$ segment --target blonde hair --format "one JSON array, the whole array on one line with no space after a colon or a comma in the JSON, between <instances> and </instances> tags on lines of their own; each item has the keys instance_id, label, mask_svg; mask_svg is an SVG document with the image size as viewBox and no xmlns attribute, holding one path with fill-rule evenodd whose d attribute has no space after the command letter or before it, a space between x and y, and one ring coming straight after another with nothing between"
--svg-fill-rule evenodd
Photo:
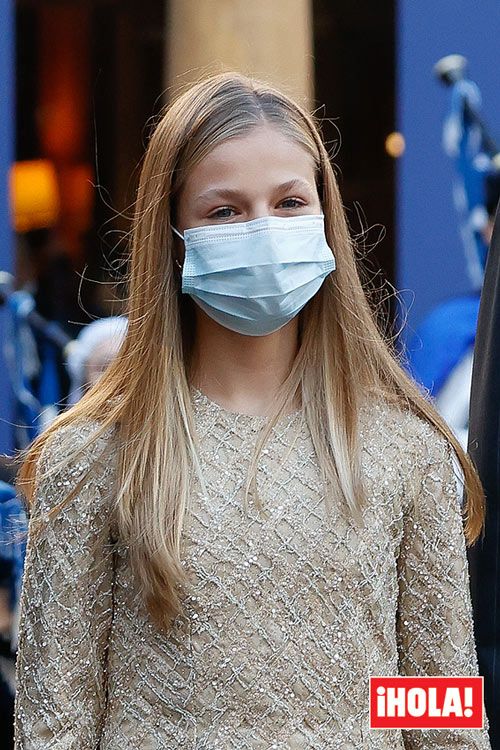
<instances>
[{"instance_id":1,"label":"blonde hair","mask_svg":"<svg viewBox=\"0 0 500 750\"><path fill-rule=\"evenodd\" d=\"M258 439L245 490L245 502L251 490L258 499L256 473L259 455L275 423L289 410L299 393L324 478L344 497L349 511L359 518L364 498L358 434L358 415L363 393L406 407L433 425L452 444L463 470L466 495L465 536L471 544L478 536L485 518L483 490L470 459L437 411L405 372L395 352L379 330L356 268L356 245L350 234L337 182L316 119L293 100L264 81L228 72L207 77L179 94L161 114L148 145L143 162L133 220L127 308L128 330L119 352L100 380L29 445L17 480L30 502L34 489L36 464L45 443L61 426L73 424L85 416L102 424L80 448L78 454L112 425L118 425L119 447L117 472L116 519L119 536L129 544L130 563L152 617L159 627L168 626L182 608L177 586L187 579L181 560L181 533L190 502L190 479L193 466L203 485L189 383L194 322L193 301L180 291L174 263L172 226L175 222L176 199L188 171L223 140L247 133L258 124L270 123L309 151L316 165L317 188L323 210L328 244L335 249L337 267L299 314L299 347L291 371L281 387L273 412ZM75 461L75 450L67 462Z\"/></svg>"}]
</instances>

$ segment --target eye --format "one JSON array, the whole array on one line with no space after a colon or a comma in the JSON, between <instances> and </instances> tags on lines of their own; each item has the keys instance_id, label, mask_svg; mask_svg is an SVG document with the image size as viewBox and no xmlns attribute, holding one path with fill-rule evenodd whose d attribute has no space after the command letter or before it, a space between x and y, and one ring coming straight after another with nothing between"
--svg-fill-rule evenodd
<instances>
[{"instance_id":1,"label":"eye","mask_svg":"<svg viewBox=\"0 0 500 750\"><path fill-rule=\"evenodd\" d=\"M296 205L289 205L283 207L287 208L296 208L305 205L304 202L297 198L291 197L282 201L281 205L292 202Z\"/></svg>"},{"instance_id":2,"label":"eye","mask_svg":"<svg viewBox=\"0 0 500 750\"><path fill-rule=\"evenodd\" d=\"M222 213L225 212L233 211L234 210L230 207L221 207L208 216L210 217L208 218L229 218L230 215L227 213Z\"/></svg>"}]
</instances>

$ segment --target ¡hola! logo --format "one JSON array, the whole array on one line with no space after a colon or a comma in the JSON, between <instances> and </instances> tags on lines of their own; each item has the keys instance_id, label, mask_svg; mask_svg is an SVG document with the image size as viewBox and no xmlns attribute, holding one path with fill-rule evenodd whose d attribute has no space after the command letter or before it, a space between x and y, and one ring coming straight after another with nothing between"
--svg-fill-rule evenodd
<instances>
[{"instance_id":1,"label":"\u00a1hola! logo","mask_svg":"<svg viewBox=\"0 0 500 750\"><path fill-rule=\"evenodd\" d=\"M484 728L483 705L483 677L452 676L406 677L370 676L369 680L370 728Z\"/></svg>"}]
</instances>

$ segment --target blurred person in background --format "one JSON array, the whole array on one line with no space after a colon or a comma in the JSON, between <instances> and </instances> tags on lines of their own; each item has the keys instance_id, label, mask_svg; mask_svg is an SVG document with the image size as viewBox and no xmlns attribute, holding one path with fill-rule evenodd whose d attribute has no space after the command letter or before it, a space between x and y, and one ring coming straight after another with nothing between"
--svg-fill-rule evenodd
<instances>
[{"instance_id":1,"label":"blurred person in background","mask_svg":"<svg viewBox=\"0 0 500 750\"><path fill-rule=\"evenodd\" d=\"M70 378L70 390L68 398L68 405L70 406L76 403L87 389L95 384L106 368L117 354L126 334L127 326L127 319L123 316L111 316L91 322L84 327L73 342L67 347L66 364Z\"/></svg>"},{"instance_id":2,"label":"blurred person in background","mask_svg":"<svg viewBox=\"0 0 500 750\"><path fill-rule=\"evenodd\" d=\"M452 428L463 446L467 450L468 442L469 415L474 349L475 343L469 345L466 351L448 375L446 380L435 396L436 408ZM496 210L500 196L500 170L495 170L485 176L485 206L487 217L481 232L487 247L491 241Z\"/></svg>"},{"instance_id":3,"label":"blurred person in background","mask_svg":"<svg viewBox=\"0 0 500 750\"><path fill-rule=\"evenodd\" d=\"M82 309L79 304L79 277L62 239L55 228L40 228L17 235L16 270L16 288L24 290L32 295L36 311L51 323L55 323L71 338L76 337L82 326L78 321L82 314ZM57 377L57 400L67 398L69 389L69 377L64 363L62 350L58 347L53 347ZM42 367L44 366L47 342L37 329L32 329L36 351ZM33 377L33 393L39 394L41 373L37 372Z\"/></svg>"},{"instance_id":4,"label":"blurred person in background","mask_svg":"<svg viewBox=\"0 0 500 750\"><path fill-rule=\"evenodd\" d=\"M498 148L482 116L482 98L479 86L468 74L468 59L459 54L449 54L439 59L434 67L435 76L449 91L449 104L443 124L442 147L453 163L452 182L452 194L470 287L468 291L445 298L428 311L407 343L408 369L412 375L435 400L435 406L459 439L463 448L467 451L469 408L473 355L481 293L494 213L498 201L500 169Z\"/></svg>"}]
</instances>

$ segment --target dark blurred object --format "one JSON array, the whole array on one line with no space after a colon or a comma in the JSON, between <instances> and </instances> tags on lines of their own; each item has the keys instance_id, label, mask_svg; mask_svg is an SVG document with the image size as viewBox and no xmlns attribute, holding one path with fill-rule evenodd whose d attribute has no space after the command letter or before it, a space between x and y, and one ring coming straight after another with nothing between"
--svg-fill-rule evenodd
<instances>
[{"instance_id":1,"label":"dark blurred object","mask_svg":"<svg viewBox=\"0 0 500 750\"><path fill-rule=\"evenodd\" d=\"M54 230L49 228L33 230L23 234L23 247L30 268L28 273L31 278L24 280L23 288L29 283L35 302L37 311L48 320L58 322L73 338L78 332L82 324L74 323L82 316L82 311L78 304L79 277L73 266L71 259Z\"/></svg>"},{"instance_id":2,"label":"dark blurred object","mask_svg":"<svg viewBox=\"0 0 500 750\"><path fill-rule=\"evenodd\" d=\"M1 717L0 724L0 746L2 749L9 750L14 747L14 703L15 699L6 680L0 674L0 713Z\"/></svg>"},{"instance_id":3,"label":"dark blurred object","mask_svg":"<svg viewBox=\"0 0 500 750\"><path fill-rule=\"evenodd\" d=\"M497 207L491 244L488 254L480 305L474 357L470 406L468 451L479 473L486 495L486 518L484 539L479 539L468 551L475 626L475 634L480 672L484 677L485 708L489 719L492 750L500 750L500 213Z\"/></svg>"},{"instance_id":4,"label":"dark blurred object","mask_svg":"<svg viewBox=\"0 0 500 750\"><path fill-rule=\"evenodd\" d=\"M497 169L486 176L485 181L485 206L489 217L494 218L496 210L498 205L500 192L500 163Z\"/></svg>"}]
</instances>

